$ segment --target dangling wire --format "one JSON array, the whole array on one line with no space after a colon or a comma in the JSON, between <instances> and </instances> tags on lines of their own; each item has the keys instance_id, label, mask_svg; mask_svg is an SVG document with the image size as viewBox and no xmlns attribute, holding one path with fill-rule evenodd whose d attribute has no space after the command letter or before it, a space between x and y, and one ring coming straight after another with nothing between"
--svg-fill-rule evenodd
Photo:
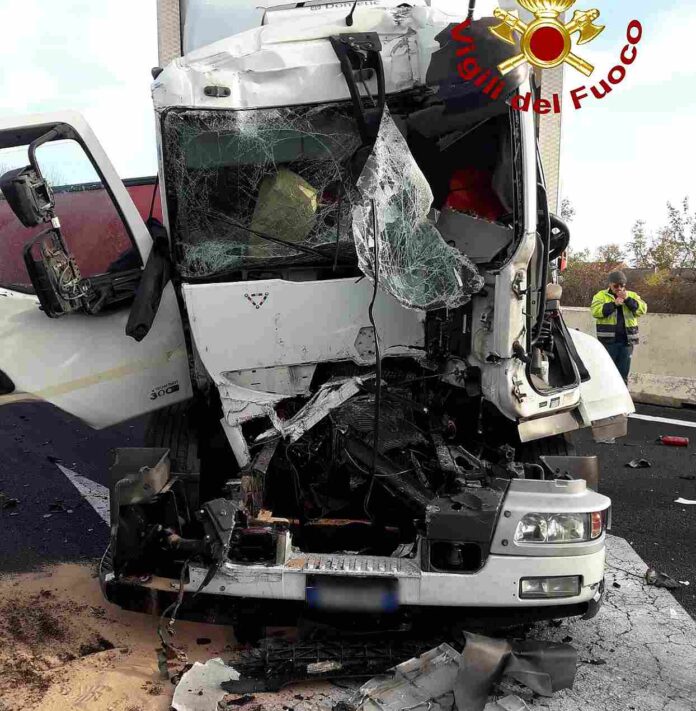
<instances>
[{"instance_id":1,"label":"dangling wire","mask_svg":"<svg viewBox=\"0 0 696 711\"><path fill-rule=\"evenodd\" d=\"M368 507L377 474L377 462L379 447L379 431L381 403L381 392L382 378L381 355L378 333L374 315L374 307L377 296L379 284L379 259L378 226L375 203L372 199L372 223L374 246L374 261L373 270L374 284L372 297L368 311L369 319L373 329L375 346L375 370L376 376L374 406L373 445L373 453L371 470L372 475L364 503L364 511L370 520L374 519L369 512Z\"/></svg>"}]
</instances>

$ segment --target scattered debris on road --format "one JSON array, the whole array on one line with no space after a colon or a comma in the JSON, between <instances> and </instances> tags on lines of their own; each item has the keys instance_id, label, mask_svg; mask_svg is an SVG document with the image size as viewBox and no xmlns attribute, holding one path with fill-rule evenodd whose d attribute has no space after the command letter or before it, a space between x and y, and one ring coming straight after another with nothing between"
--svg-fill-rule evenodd
<instances>
[{"instance_id":1,"label":"scattered debris on road","mask_svg":"<svg viewBox=\"0 0 696 711\"><path fill-rule=\"evenodd\" d=\"M362 686L353 701L359 711L397 711L422 706L435 711L494 711L529 708L521 698L509 695L497 702L487 703L493 686L505 674L528 687L538 695L549 696L561 689L572 688L577 666L577 655L575 650L567 644L534 641L514 642L464 632L466 643L461 655L449 644L442 644L420 656L397 665L391 675L376 677Z\"/></svg>"},{"instance_id":2,"label":"scattered debris on road","mask_svg":"<svg viewBox=\"0 0 696 711\"><path fill-rule=\"evenodd\" d=\"M662 587L668 589L678 589L682 587L678 581L666 574L658 571L650 567L645 574L645 579L648 585L653 585L657 587Z\"/></svg>"},{"instance_id":3,"label":"scattered debris on road","mask_svg":"<svg viewBox=\"0 0 696 711\"><path fill-rule=\"evenodd\" d=\"M640 459L634 459L627 463L626 466L634 469L643 468L650 468L652 465L650 461L641 457Z\"/></svg>"},{"instance_id":4,"label":"scattered debris on road","mask_svg":"<svg viewBox=\"0 0 696 711\"><path fill-rule=\"evenodd\" d=\"M6 495L4 492L0 491L0 508L5 510L14 509L20 504L19 499Z\"/></svg>"},{"instance_id":5,"label":"scattered debris on road","mask_svg":"<svg viewBox=\"0 0 696 711\"><path fill-rule=\"evenodd\" d=\"M679 447L689 447L689 438L685 437L675 436L665 436L663 435L658 437L657 442L661 444L666 446Z\"/></svg>"},{"instance_id":6,"label":"scattered debris on road","mask_svg":"<svg viewBox=\"0 0 696 711\"><path fill-rule=\"evenodd\" d=\"M220 658L214 658L203 664L196 662L181 678L174 692L172 707L176 711L216 711L219 702L225 697L226 693L221 687L222 683L239 678L239 674Z\"/></svg>"}]
</instances>

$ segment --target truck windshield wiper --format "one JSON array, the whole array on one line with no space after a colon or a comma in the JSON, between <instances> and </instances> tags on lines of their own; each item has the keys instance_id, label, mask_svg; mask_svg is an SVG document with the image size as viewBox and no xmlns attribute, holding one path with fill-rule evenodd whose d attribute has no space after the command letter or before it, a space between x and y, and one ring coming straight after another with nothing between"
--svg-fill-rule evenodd
<instances>
[{"instance_id":1,"label":"truck windshield wiper","mask_svg":"<svg viewBox=\"0 0 696 711\"><path fill-rule=\"evenodd\" d=\"M333 258L312 247L292 242L257 231L238 222L229 216L219 212L211 210L204 211L212 217L256 236L267 241L287 247L303 253L310 254L330 263L333 263Z\"/></svg>"}]
</instances>

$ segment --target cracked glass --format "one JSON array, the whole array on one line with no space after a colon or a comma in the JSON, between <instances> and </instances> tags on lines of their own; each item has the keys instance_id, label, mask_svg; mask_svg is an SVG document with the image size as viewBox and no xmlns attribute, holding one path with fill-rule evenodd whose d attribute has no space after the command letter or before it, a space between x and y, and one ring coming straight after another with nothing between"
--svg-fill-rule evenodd
<instances>
[{"instance_id":1,"label":"cracked glass","mask_svg":"<svg viewBox=\"0 0 696 711\"><path fill-rule=\"evenodd\" d=\"M429 215L433 199L431 188L412 155L405 140L386 107L376 141L357 183L361 198L353 209L353 232L361 271L374 280L376 260L378 283L406 307L416 309L455 308L464 304L483 287L483 279L469 258L445 242Z\"/></svg>"},{"instance_id":2,"label":"cracked glass","mask_svg":"<svg viewBox=\"0 0 696 711\"><path fill-rule=\"evenodd\" d=\"M361 143L350 105L331 104L319 106L233 111L189 110L166 113L164 124L167 193L171 204L175 205L173 225L180 269L185 276L204 277L243 268L324 261L356 260L350 225L351 206L356 197L355 180L350 178L351 159Z\"/></svg>"}]
</instances>

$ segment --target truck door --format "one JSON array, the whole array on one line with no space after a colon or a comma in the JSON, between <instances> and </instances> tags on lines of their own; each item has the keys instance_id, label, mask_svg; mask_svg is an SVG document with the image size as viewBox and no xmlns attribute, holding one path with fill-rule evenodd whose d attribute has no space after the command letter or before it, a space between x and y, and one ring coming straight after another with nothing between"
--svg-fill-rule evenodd
<instances>
[{"instance_id":1,"label":"truck door","mask_svg":"<svg viewBox=\"0 0 696 711\"><path fill-rule=\"evenodd\" d=\"M171 283L165 287L155 320L147 336L138 343L124 333L129 310L153 242L144 222L97 139L82 116L73 111L0 120L0 366L0 405L31 399L50 402L98 429L186 399L192 395L186 347L177 300Z\"/></svg>"}]
</instances>

